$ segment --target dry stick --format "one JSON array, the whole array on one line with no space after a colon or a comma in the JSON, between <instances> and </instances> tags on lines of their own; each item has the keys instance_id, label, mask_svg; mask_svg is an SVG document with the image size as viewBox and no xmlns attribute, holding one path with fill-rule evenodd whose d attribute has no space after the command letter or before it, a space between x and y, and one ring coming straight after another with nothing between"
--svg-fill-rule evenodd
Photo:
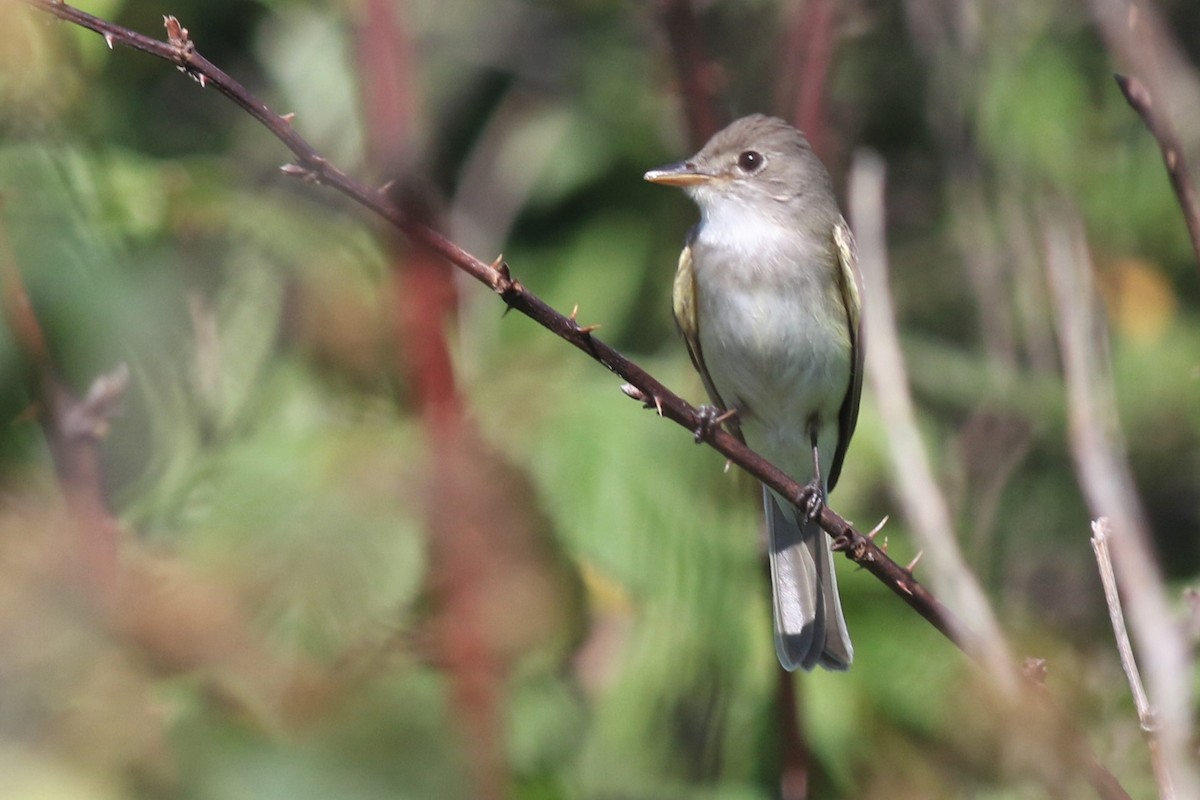
<instances>
[{"instance_id":1,"label":"dry stick","mask_svg":"<svg viewBox=\"0 0 1200 800\"><path fill-rule=\"evenodd\" d=\"M1156 104L1147 87L1136 78L1117 74L1114 78L1129 104L1141 117L1146 126L1159 145L1166 170L1182 211L1192 244L1198 267L1200 267L1200 193L1192 179L1184 153L1184 149L1169 117L1160 104Z\"/></svg>"},{"instance_id":2,"label":"dry stick","mask_svg":"<svg viewBox=\"0 0 1200 800\"><path fill-rule=\"evenodd\" d=\"M1200 798L1200 780L1190 753L1192 738L1192 690L1188 649L1181 631L1173 620L1162 577L1152 552L1144 513L1140 506L1118 428L1116 404L1107 364L1107 342L1096 314L1096 288L1081 222L1071 212L1048 205L1038 210L1043 223L1045 262L1052 294L1066 384L1071 448L1080 486L1094 515L1108 517L1112 522L1114 549L1122 567L1118 576L1156 711L1162 755L1178 796L1159 786L1163 797Z\"/></svg>"},{"instance_id":3,"label":"dry stick","mask_svg":"<svg viewBox=\"0 0 1200 800\"><path fill-rule=\"evenodd\" d=\"M1128 633L1116 580L1109 543L1111 527L1107 518L1101 517L1092 523L1092 543L1121 663L1133 696L1140 724L1145 735L1153 772L1162 797L1174 797L1173 783L1165 765L1158 739L1156 718L1143 685Z\"/></svg>"},{"instance_id":4,"label":"dry stick","mask_svg":"<svg viewBox=\"0 0 1200 800\"><path fill-rule=\"evenodd\" d=\"M975 657L986 666L994 683L1007 697L1013 697L1018 686L1013 661L985 595L967 567L956 542L948 508L934 477L918 431L889 293L883 212L884 164L874 153L857 155L851 168L849 197L851 216L858 240L859 262L865 286L864 328L871 338L866 353L866 370L882 415L900 496L913 528L929 555L932 578L940 590L954 598L954 606L964 611L966 623L977 633Z\"/></svg>"},{"instance_id":5,"label":"dry stick","mask_svg":"<svg viewBox=\"0 0 1200 800\"><path fill-rule=\"evenodd\" d=\"M866 367L889 432L894 465L902 490L902 499L914 524L914 531L925 540L935 578L955 599L957 607L969 609L968 619L981 634L968 642L977 660L986 667L994 684L1012 701L1022 688L999 626L982 591L967 568L956 543L944 501L934 479L915 424L892 307L889 303L883 201L884 165L877 155L856 156L850 178L850 211L859 240L859 263L864 276L866 301L864 328L870 337ZM1090 751L1082 735L1075 734L1088 779L1099 796L1108 800L1129 799L1127 794L1116 779ZM1050 696L1039 688L1036 693L1058 718L1063 716Z\"/></svg>"},{"instance_id":6,"label":"dry stick","mask_svg":"<svg viewBox=\"0 0 1200 800\"><path fill-rule=\"evenodd\" d=\"M29 5L102 35L110 45L122 44L173 63L204 86L212 86L252 115L286 145L298 159L282 171L336 189L400 229L500 295L505 303L589 355L626 381L625 393L690 431L701 433L702 440L799 508L806 508L809 490L724 430L707 425L698 411L639 366L591 334L593 330L558 312L512 277L507 264L498 259L490 265L469 254L433 230L408 220L383 192L358 183L331 164L293 130L290 119L277 114L196 51L186 32L172 16L164 19L170 40L163 43L53 0L24 0ZM962 649L975 651L963 645L968 630L953 618L953 614L906 570L826 505L816 521L834 539L833 547L880 580L927 621Z\"/></svg>"}]
</instances>

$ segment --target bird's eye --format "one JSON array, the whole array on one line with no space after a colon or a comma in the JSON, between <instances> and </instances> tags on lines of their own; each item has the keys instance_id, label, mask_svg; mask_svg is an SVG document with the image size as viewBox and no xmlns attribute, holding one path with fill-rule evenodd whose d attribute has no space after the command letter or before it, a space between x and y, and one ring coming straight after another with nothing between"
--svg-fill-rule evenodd
<instances>
[{"instance_id":1,"label":"bird's eye","mask_svg":"<svg viewBox=\"0 0 1200 800\"><path fill-rule=\"evenodd\" d=\"M738 158L737 165L744 172L751 173L759 169L764 164L764 158L759 152L752 150L748 150L741 153Z\"/></svg>"}]
</instances>

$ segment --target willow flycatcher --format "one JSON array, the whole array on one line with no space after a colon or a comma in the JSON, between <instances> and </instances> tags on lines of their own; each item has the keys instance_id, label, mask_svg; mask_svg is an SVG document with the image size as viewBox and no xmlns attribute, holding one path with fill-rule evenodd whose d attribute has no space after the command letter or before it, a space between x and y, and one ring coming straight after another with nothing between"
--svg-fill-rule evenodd
<instances>
[{"instance_id":1,"label":"willow flycatcher","mask_svg":"<svg viewBox=\"0 0 1200 800\"><path fill-rule=\"evenodd\" d=\"M700 208L701 219L688 236L674 277L674 316L712 403L721 411L734 411L731 428L752 448L798 480L819 486L821 503L836 484L858 414L862 383L861 286L852 234L837 206L829 175L801 132L779 119L754 114L738 120L713 136L692 158L645 173L646 181L682 187ZM764 487L777 656L785 669L847 669L854 652L841 608L829 538L814 520L819 504L803 513Z\"/></svg>"}]
</instances>

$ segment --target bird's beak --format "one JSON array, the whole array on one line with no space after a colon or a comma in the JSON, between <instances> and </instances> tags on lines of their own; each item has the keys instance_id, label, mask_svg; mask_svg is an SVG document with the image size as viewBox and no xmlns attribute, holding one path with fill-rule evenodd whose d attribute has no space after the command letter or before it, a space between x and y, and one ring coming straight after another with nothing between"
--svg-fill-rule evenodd
<instances>
[{"instance_id":1,"label":"bird's beak","mask_svg":"<svg viewBox=\"0 0 1200 800\"><path fill-rule=\"evenodd\" d=\"M654 183L665 185L686 187L709 182L714 176L700 170L693 161L684 161L651 170L645 173L644 180Z\"/></svg>"}]
</instances>

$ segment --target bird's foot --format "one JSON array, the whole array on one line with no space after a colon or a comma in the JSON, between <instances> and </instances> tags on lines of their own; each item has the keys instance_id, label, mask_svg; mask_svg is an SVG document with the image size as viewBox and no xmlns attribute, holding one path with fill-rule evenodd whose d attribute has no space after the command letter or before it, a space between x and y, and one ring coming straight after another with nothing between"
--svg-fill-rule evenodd
<instances>
[{"instance_id":1,"label":"bird's foot","mask_svg":"<svg viewBox=\"0 0 1200 800\"><path fill-rule=\"evenodd\" d=\"M698 407L698 424L694 431L695 443L701 443L709 439L714 430L718 429L723 423L736 417L738 413L736 409L725 410L712 405L705 404Z\"/></svg>"},{"instance_id":2,"label":"bird's foot","mask_svg":"<svg viewBox=\"0 0 1200 800\"><path fill-rule=\"evenodd\" d=\"M824 491L820 481L814 478L806 484L801 505L806 519L810 522L816 521L820 516L826 504Z\"/></svg>"}]
</instances>

